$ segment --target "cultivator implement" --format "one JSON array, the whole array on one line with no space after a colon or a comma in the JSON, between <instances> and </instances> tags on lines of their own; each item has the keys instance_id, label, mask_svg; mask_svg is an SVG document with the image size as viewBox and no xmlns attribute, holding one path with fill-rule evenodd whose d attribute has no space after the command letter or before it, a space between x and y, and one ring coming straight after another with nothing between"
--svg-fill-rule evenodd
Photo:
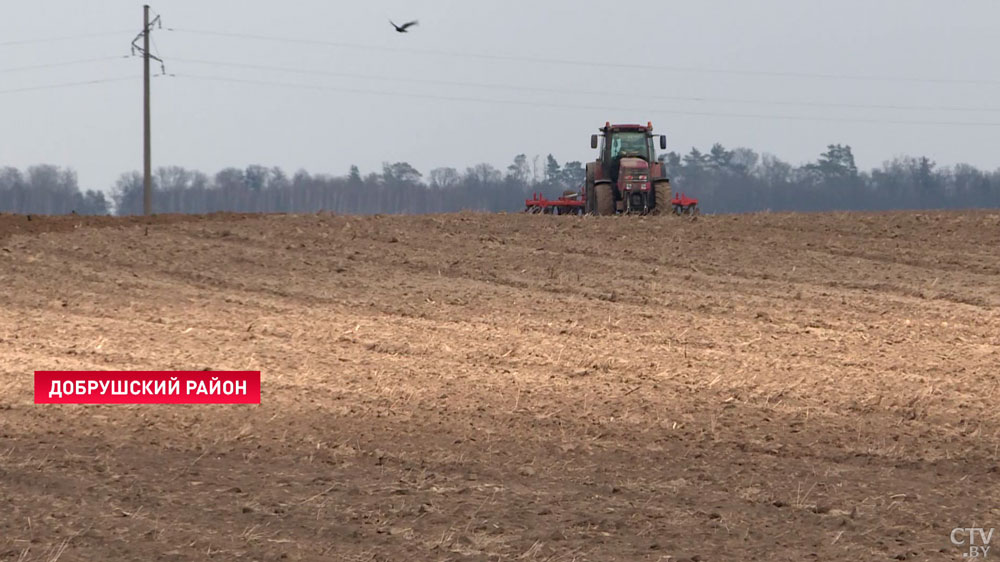
<instances>
[{"instance_id":1,"label":"cultivator implement","mask_svg":"<svg viewBox=\"0 0 1000 562\"><path fill-rule=\"evenodd\" d=\"M687 197L684 193L676 194L670 202L674 214L679 215L685 214L692 215L699 214L698 203L697 199Z\"/></svg>"},{"instance_id":2,"label":"cultivator implement","mask_svg":"<svg viewBox=\"0 0 1000 562\"><path fill-rule=\"evenodd\" d=\"M556 199L547 199L543 195L536 193L530 199L525 200L525 212L531 214L576 215L582 215L586 213L586 201L582 199L578 193L562 196ZM698 199L688 197L683 193L676 194L669 202L672 213L676 215L696 215L700 213L698 206Z\"/></svg>"},{"instance_id":3,"label":"cultivator implement","mask_svg":"<svg viewBox=\"0 0 1000 562\"><path fill-rule=\"evenodd\" d=\"M580 215L584 214L585 205L585 201L581 198L579 193L568 193L556 199L548 199L538 193L534 193L533 196L525 201L525 212L533 214L551 214L562 215L573 214Z\"/></svg>"}]
</instances>

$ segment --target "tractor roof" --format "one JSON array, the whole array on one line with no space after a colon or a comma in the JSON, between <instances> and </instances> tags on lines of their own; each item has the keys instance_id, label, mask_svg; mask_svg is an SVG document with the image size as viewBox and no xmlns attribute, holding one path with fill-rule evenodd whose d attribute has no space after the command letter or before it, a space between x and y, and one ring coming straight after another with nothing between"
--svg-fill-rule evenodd
<instances>
[{"instance_id":1,"label":"tractor roof","mask_svg":"<svg viewBox=\"0 0 1000 562\"><path fill-rule=\"evenodd\" d=\"M605 127L600 130L605 131L630 131L651 132L652 128L651 121L645 125L635 124L616 124L612 125L610 122L606 122Z\"/></svg>"}]
</instances>

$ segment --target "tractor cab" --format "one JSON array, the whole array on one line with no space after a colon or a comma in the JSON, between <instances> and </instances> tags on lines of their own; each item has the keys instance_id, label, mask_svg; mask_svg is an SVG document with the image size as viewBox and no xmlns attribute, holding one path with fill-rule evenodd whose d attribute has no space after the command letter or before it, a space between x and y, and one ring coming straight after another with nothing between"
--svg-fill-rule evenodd
<instances>
[{"instance_id":1,"label":"tractor cab","mask_svg":"<svg viewBox=\"0 0 1000 562\"><path fill-rule=\"evenodd\" d=\"M652 143L652 137L640 128L633 130L617 127L605 132L600 138L600 149L604 172L610 177L616 178L618 166L622 158L638 158L649 162L655 160L655 155Z\"/></svg>"},{"instance_id":2,"label":"tractor cab","mask_svg":"<svg viewBox=\"0 0 1000 562\"><path fill-rule=\"evenodd\" d=\"M619 164L622 158L640 158L648 163L652 163L656 160L651 123L645 126L639 125L612 125L607 122L599 135L591 135L591 148L600 148L599 160L605 176L617 180ZM666 148L665 136L658 134L661 150Z\"/></svg>"}]
</instances>

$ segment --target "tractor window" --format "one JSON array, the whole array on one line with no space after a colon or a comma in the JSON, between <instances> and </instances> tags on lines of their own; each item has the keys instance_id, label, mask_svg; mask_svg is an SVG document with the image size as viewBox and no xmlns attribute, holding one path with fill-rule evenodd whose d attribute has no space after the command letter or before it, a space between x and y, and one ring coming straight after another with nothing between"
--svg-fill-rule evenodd
<instances>
[{"instance_id":1,"label":"tractor window","mask_svg":"<svg viewBox=\"0 0 1000 562\"><path fill-rule=\"evenodd\" d=\"M648 139L645 133L637 132L621 132L619 133L614 133L611 140L611 158L616 158L624 156L636 156L645 158L648 160L650 156Z\"/></svg>"}]
</instances>

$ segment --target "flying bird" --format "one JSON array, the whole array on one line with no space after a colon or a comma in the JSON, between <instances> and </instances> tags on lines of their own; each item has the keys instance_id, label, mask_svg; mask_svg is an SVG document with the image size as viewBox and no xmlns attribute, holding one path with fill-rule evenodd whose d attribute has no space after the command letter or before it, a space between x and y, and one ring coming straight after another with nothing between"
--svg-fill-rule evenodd
<instances>
[{"instance_id":1,"label":"flying bird","mask_svg":"<svg viewBox=\"0 0 1000 562\"><path fill-rule=\"evenodd\" d=\"M416 20L405 23L401 26L397 25L389 19L391 25L395 28L396 31L400 33L404 33L408 32L409 27L417 25L419 23Z\"/></svg>"}]
</instances>

